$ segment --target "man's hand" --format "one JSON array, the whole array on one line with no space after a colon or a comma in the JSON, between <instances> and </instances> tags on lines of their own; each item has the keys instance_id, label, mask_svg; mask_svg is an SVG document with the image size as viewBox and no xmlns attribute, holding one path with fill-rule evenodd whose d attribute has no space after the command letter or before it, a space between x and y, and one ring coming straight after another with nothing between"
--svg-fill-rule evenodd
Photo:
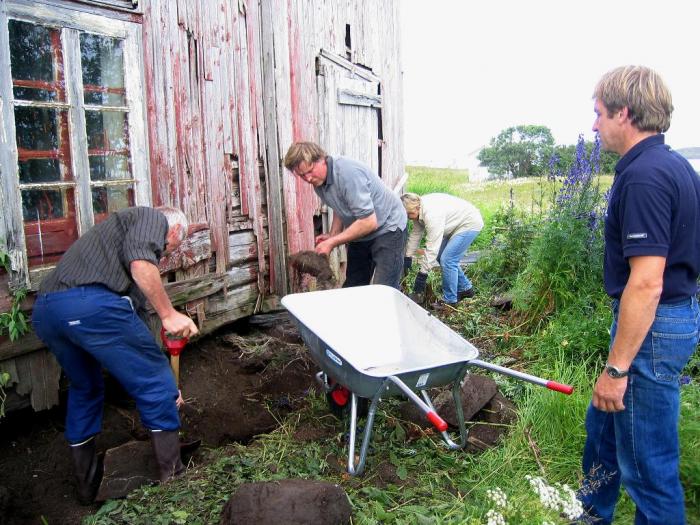
<instances>
[{"instance_id":1,"label":"man's hand","mask_svg":"<svg viewBox=\"0 0 700 525\"><path fill-rule=\"evenodd\" d=\"M198 334L198 330L191 318L174 310L169 314L162 318L162 324L167 333L180 337L190 337Z\"/></svg>"},{"instance_id":2,"label":"man's hand","mask_svg":"<svg viewBox=\"0 0 700 525\"><path fill-rule=\"evenodd\" d=\"M178 388L178 397L176 400L176 406L178 409L182 407L186 404L182 395L181 389L180 391Z\"/></svg>"},{"instance_id":3,"label":"man's hand","mask_svg":"<svg viewBox=\"0 0 700 525\"><path fill-rule=\"evenodd\" d=\"M332 236L329 234L322 234L315 237L315 244L316 246L321 243L329 239Z\"/></svg>"},{"instance_id":4,"label":"man's hand","mask_svg":"<svg viewBox=\"0 0 700 525\"><path fill-rule=\"evenodd\" d=\"M624 410L623 398L628 384L628 377L620 378L615 379L609 376L604 370L599 377L594 388L592 400L593 406L599 410L606 412L616 412Z\"/></svg>"},{"instance_id":5,"label":"man's hand","mask_svg":"<svg viewBox=\"0 0 700 525\"><path fill-rule=\"evenodd\" d=\"M329 255L332 250L336 245L329 239L327 239L317 243L315 248L315 252L322 255Z\"/></svg>"}]
</instances>

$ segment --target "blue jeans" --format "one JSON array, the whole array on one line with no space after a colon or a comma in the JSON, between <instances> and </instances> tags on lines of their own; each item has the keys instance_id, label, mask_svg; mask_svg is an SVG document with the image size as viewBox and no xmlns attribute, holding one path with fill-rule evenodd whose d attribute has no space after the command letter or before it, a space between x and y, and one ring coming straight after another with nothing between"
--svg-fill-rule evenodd
<instances>
[{"instance_id":1,"label":"blue jeans","mask_svg":"<svg viewBox=\"0 0 700 525\"><path fill-rule=\"evenodd\" d=\"M694 297L677 303L658 305L654 322L631 366L624 400L625 410L614 413L601 412L590 404L586 418L587 438L583 453L584 483L579 495L589 515L604 524L611 524L621 483L636 505L635 524L680 525L685 524L684 495L679 476L679 444L678 435L680 374L698 345L699 313L697 301ZM613 306L614 319L611 330L611 342L617 330L618 305L616 301Z\"/></svg>"},{"instance_id":2,"label":"blue jeans","mask_svg":"<svg viewBox=\"0 0 700 525\"><path fill-rule=\"evenodd\" d=\"M135 313L129 300L99 285L92 285L72 288L64 291L38 295L33 310L32 323L34 330L58 360L70 381L65 436L69 443L80 443L101 431L104 395L102 367L108 370L135 400L144 426L152 430L177 430L180 426L176 403L178 392L168 361L145 324Z\"/></svg>"},{"instance_id":3,"label":"blue jeans","mask_svg":"<svg viewBox=\"0 0 700 525\"><path fill-rule=\"evenodd\" d=\"M479 233L479 231L467 231L451 236L438 256L442 271L443 298L446 303L457 303L457 293L472 288L472 283L465 275L459 264L461 259Z\"/></svg>"}]
</instances>

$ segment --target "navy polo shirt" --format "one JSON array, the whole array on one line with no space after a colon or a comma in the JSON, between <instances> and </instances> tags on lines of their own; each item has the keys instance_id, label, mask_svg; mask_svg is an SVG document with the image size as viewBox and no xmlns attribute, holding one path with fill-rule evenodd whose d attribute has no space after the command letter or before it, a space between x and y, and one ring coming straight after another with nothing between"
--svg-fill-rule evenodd
<instances>
[{"instance_id":1,"label":"navy polo shirt","mask_svg":"<svg viewBox=\"0 0 700 525\"><path fill-rule=\"evenodd\" d=\"M605 289L609 296L619 299L627 283L630 273L628 258L638 256L661 256L666 258L661 303L672 302L690 297L697 292L697 280L700 269L700 179L687 160L664 144L664 136L659 134L644 139L628 151L616 165L616 176L611 189L605 221L605 248L604 273Z\"/></svg>"}]
</instances>

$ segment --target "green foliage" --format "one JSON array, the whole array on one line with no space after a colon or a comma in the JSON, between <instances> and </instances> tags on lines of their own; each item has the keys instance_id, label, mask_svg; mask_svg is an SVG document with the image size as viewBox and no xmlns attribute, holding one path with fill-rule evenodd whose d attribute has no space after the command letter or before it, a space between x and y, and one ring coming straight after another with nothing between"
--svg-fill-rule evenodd
<instances>
[{"instance_id":1,"label":"green foliage","mask_svg":"<svg viewBox=\"0 0 700 525\"><path fill-rule=\"evenodd\" d=\"M582 139L577 150L577 160L558 192L553 206L550 210L529 250L528 263L516 279L513 288L514 306L533 322L538 323L551 314L573 306L594 304L604 295L602 284L603 246L603 209L605 202L598 183L592 172L594 162L587 162Z\"/></svg>"},{"instance_id":2,"label":"green foliage","mask_svg":"<svg viewBox=\"0 0 700 525\"><path fill-rule=\"evenodd\" d=\"M26 288L21 288L14 291L12 295L12 303L9 312L0 313L0 335L9 335L10 339L14 341L28 331L28 325L26 317L20 308L21 302L25 299L27 292ZM10 263L9 254L1 247L5 244L0 241L0 265L8 274L10 271Z\"/></svg>"},{"instance_id":3,"label":"green foliage","mask_svg":"<svg viewBox=\"0 0 700 525\"><path fill-rule=\"evenodd\" d=\"M12 295L12 303L9 311L0 313L0 336L8 335L11 340L15 340L28 331L29 328L25 314L21 310L20 306L27 293L26 289L22 288L14 291ZM9 383L10 377L8 373L2 372L0 375L0 418L4 417L4 404L6 397L4 389ZM4 249L4 242L0 239L0 265L8 274L10 271L10 260L9 255Z\"/></svg>"},{"instance_id":4,"label":"green foliage","mask_svg":"<svg viewBox=\"0 0 700 525\"><path fill-rule=\"evenodd\" d=\"M430 193L447 193L458 197L462 197L460 189L469 182L469 174L467 170L459 169L435 168L416 166L407 166L406 169L409 175L408 181L406 187L406 191L422 195Z\"/></svg>"},{"instance_id":5,"label":"green foliage","mask_svg":"<svg viewBox=\"0 0 700 525\"><path fill-rule=\"evenodd\" d=\"M558 145L554 147L553 154L555 158L554 163L555 170L558 174L569 173L576 160L576 145ZM614 174L615 166L620 158L619 154L609 151L604 150L600 152L599 169L600 173L609 174ZM591 141L586 141L585 146L586 155L590 156L595 148L595 142Z\"/></svg>"},{"instance_id":6,"label":"green foliage","mask_svg":"<svg viewBox=\"0 0 700 525\"><path fill-rule=\"evenodd\" d=\"M503 292L510 288L512 282L522 271L527 261L527 255L539 224L539 220L512 206L502 208L494 214L491 223L487 224L480 235L484 240L489 239L490 243L474 267L473 274L480 282L498 292Z\"/></svg>"},{"instance_id":7,"label":"green foliage","mask_svg":"<svg viewBox=\"0 0 700 525\"><path fill-rule=\"evenodd\" d=\"M498 136L491 139L489 146L482 149L478 156L478 160L492 173L498 176L525 177L531 177L540 175L545 172L549 158L554 147L554 139L550 130L546 126L536 125L522 125L508 128L500 132Z\"/></svg>"}]
</instances>

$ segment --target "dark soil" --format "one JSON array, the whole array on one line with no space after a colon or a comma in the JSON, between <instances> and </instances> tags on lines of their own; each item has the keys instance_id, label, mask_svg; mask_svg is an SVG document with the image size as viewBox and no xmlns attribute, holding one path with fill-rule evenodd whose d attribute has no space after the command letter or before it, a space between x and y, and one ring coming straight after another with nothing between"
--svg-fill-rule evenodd
<instances>
[{"instance_id":1,"label":"dark soil","mask_svg":"<svg viewBox=\"0 0 700 525\"><path fill-rule=\"evenodd\" d=\"M298 271L312 276L316 278L316 289L322 290L334 288L336 283L333 273L331 269L328 257L317 253L313 251L302 251L290 256L289 261L290 265Z\"/></svg>"},{"instance_id":2,"label":"dark soil","mask_svg":"<svg viewBox=\"0 0 700 525\"><path fill-rule=\"evenodd\" d=\"M275 482L244 483L229 499L222 512L221 525L247 525L251 524L262 525L306 525L310 524L327 525L345 525L350 523L352 509L344 490L337 485L325 482L299 479L288 479Z\"/></svg>"},{"instance_id":3,"label":"dark soil","mask_svg":"<svg viewBox=\"0 0 700 525\"><path fill-rule=\"evenodd\" d=\"M181 389L187 403L181 411L183 441L202 439L202 447L194 453L193 461L200 463L206 459L205 449L233 442L247 443L257 435L270 431L277 426L275 419L301 408L314 381L315 366L308 361L299 340L289 336L289 329L285 341L256 330L243 332L246 328L240 325L226 331L190 343L181 355ZM83 507L77 503L68 446L62 434L65 411L65 392L60 406L48 411L35 413L29 409L11 413L0 422L0 525L39 524L45 520L51 525L80 523L82 517L98 510L99 504ZM108 379L103 428L98 438L98 449L102 452L134 440L145 441L149 435L141 425L134 405L116 383Z\"/></svg>"},{"instance_id":4,"label":"dark soil","mask_svg":"<svg viewBox=\"0 0 700 525\"><path fill-rule=\"evenodd\" d=\"M298 334L286 315L269 314L256 317L189 344L180 357L181 387L186 404L181 410L183 443L201 439L203 444L191 457L192 464L203 465L211 455L206 450L235 442L247 444L258 435L275 429L278 420L305 407L310 389L314 387L317 368L308 358ZM12 412L0 422L0 525L48 524L55 525L80 523L82 518L97 511L100 504L84 507L77 503L68 446L62 434L65 411L65 391L61 404L52 410L36 413L30 410ZM123 450L134 450L133 455L143 465L148 454L148 434L141 424L133 403L116 383L108 379L103 428L97 442L100 453L130 443ZM477 398L492 396L489 402L480 398L478 407L464 407L469 413L478 410L472 421L479 422L471 429L468 450L477 452L494 445L515 417L512 405L503 396L475 383L463 389L466 398L474 403ZM345 523L347 497L323 489L316 492L306 490L310 502L308 512L322 512L325 504L332 500L339 505L333 522ZM292 482L288 493L271 485L264 485L265 498L244 491L239 496L251 507L272 497L284 499L299 492L300 485ZM401 481L391 463L383 463L367 476L378 486L411 484L410 480ZM326 426L302 426L294 436L297 441L316 441L332 438L336 431ZM425 438L425 417L419 414L415 425L408 424L407 440ZM223 517L234 523L246 523L245 506L236 511L229 505ZM340 473L345 472L347 458L329 455L326 459L330 467ZM289 523L290 516L271 510L270 523ZM478 387L480 397L469 393L471 387ZM303 514L300 523L311 515Z\"/></svg>"}]
</instances>

